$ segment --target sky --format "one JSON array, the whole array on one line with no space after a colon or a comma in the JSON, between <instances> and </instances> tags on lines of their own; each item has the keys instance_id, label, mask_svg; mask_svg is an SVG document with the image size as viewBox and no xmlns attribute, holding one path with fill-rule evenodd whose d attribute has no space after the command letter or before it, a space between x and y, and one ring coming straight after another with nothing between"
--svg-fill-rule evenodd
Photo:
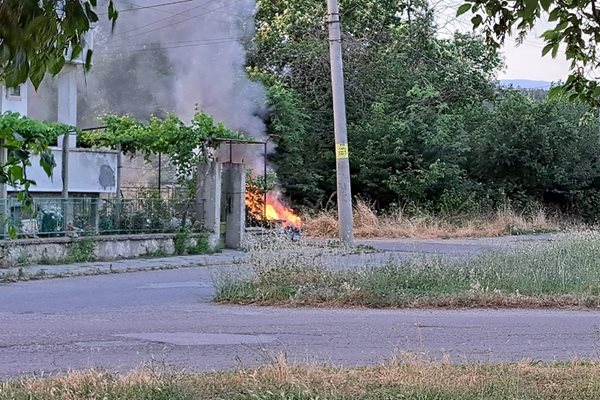
<instances>
[{"instance_id":1,"label":"sky","mask_svg":"<svg viewBox=\"0 0 600 400\"><path fill-rule=\"evenodd\" d=\"M535 31L531 32L522 44L518 45L514 39L507 39L502 51L506 68L498 74L498 79L517 79L536 80L554 82L566 79L569 69L569 64L566 60L564 54L559 53L555 59L549 55L542 57L541 53L545 43L540 37L543 32L552 25L546 22L542 22L537 26ZM457 8L464 2L460 0L438 0L437 2L433 1L432 5L436 11L438 24L441 28L442 35L450 34L455 31L470 32L471 28L470 20L472 15L466 14L458 18L455 17Z\"/></svg>"},{"instance_id":2,"label":"sky","mask_svg":"<svg viewBox=\"0 0 600 400\"><path fill-rule=\"evenodd\" d=\"M499 79L521 79L540 80L553 82L561 80L564 81L568 74L569 64L562 53L558 54L556 59L551 58L550 55L543 57L541 55L543 44L541 40L535 38L531 39L531 36L522 44L518 46L514 41L507 41L503 50L506 67L498 76Z\"/></svg>"},{"instance_id":3,"label":"sky","mask_svg":"<svg viewBox=\"0 0 600 400\"><path fill-rule=\"evenodd\" d=\"M514 80L519 79L534 80L554 82L566 79L569 69L569 64L562 53L555 60L548 55L542 58L541 51L544 46L543 41L539 38L542 32L552 25L548 23L541 23L536 31L531 33L521 45L517 45L514 40L508 38L502 51L506 67L498 75L498 79ZM471 17L468 13L457 18L456 11L464 0L430 0L430 5L434 8L441 36L450 36L456 31L471 32ZM149 17L164 18L166 13L173 13L174 9L165 7L150 10L142 15ZM134 5L146 4L138 0L134 0ZM161 3L156 0L152 1Z\"/></svg>"}]
</instances>

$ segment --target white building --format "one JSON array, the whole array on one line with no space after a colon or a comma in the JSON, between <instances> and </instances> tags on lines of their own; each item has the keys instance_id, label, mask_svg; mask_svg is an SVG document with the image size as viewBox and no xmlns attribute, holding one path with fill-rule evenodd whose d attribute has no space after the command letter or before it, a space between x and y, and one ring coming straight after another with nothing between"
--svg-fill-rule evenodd
<instances>
[{"instance_id":1,"label":"white building","mask_svg":"<svg viewBox=\"0 0 600 400\"><path fill-rule=\"evenodd\" d=\"M77 138L73 134L69 138L69 149L68 192L75 197L98 197L102 194L107 195L116 194L117 188L117 152L108 150L77 149ZM75 62L67 64L61 73L56 77L58 85L58 98L57 121L73 126L77 126L77 81L76 76L80 63ZM37 185L31 188L31 192L40 197L60 195L63 189L62 174L62 138L59 138L57 146L51 149L57 164L52 177L48 177L40 166L38 160L32 160L32 166L27 169L28 177L36 181ZM15 88L0 87L0 113L11 112L17 112L25 117L29 114L28 103L28 90L33 90L27 83ZM18 190L14 188L8 187L9 196L14 195Z\"/></svg>"}]
</instances>

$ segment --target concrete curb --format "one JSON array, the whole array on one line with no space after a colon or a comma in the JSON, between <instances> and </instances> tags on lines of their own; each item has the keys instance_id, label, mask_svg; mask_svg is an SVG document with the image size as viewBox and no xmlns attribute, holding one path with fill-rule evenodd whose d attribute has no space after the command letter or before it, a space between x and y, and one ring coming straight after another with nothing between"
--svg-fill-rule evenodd
<instances>
[{"instance_id":1,"label":"concrete curb","mask_svg":"<svg viewBox=\"0 0 600 400\"><path fill-rule=\"evenodd\" d=\"M14 267L6 269L0 269L0 282L9 282L42 279L111 274L184 268L233 265L242 263L246 258L246 253L239 251L231 251L227 250L220 254L210 255L179 256L149 259L136 259L61 265L40 265L24 267Z\"/></svg>"}]
</instances>

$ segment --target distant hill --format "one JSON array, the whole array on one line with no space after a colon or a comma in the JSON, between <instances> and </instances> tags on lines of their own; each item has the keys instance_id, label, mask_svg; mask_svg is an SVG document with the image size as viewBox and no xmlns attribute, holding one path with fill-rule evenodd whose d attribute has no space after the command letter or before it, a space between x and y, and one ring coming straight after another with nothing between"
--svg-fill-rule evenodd
<instances>
[{"instance_id":1,"label":"distant hill","mask_svg":"<svg viewBox=\"0 0 600 400\"><path fill-rule=\"evenodd\" d=\"M529 89L549 89L551 85L551 82L538 80L531 80L518 79L514 80L499 80L500 85L506 87L513 86L514 88Z\"/></svg>"}]
</instances>

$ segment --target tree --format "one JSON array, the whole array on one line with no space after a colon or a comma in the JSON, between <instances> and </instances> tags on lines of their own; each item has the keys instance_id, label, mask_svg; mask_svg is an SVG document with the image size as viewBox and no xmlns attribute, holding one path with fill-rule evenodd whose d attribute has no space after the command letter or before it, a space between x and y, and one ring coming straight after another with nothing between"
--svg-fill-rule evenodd
<instances>
[{"instance_id":1,"label":"tree","mask_svg":"<svg viewBox=\"0 0 600 400\"><path fill-rule=\"evenodd\" d=\"M572 99L578 98L594 108L600 106L600 85L589 76L600 67L600 55L598 51L600 44L600 9L594 0L576 0L570 1L548 0L468 0L458 8L457 14L461 15L470 11L474 14L471 20L473 28L482 28L489 45L497 49L503 44L507 36L515 34L519 43L529 33L546 18L553 26L542 34L545 44L541 54L556 57L563 45L566 58L571 62L571 72L564 84L554 89L552 93L568 92Z\"/></svg>"},{"instance_id":2,"label":"tree","mask_svg":"<svg viewBox=\"0 0 600 400\"><path fill-rule=\"evenodd\" d=\"M545 94L501 89L496 84L496 73L502 65L499 55L481 36L458 33L446 40L437 36L432 11L425 6L400 7L397 3L342 0L348 119L353 192L370 200L381 209L398 206L411 213L429 212L450 215L473 212L488 212L507 205L520 209L546 204L577 212L592 221L600 220L600 149L597 123L581 124L587 108L584 103L557 96L549 100ZM335 158L333 141L326 26L321 11L314 13L314 3L308 0L268 1L259 14L256 49L250 58L253 73L267 88L272 113L266 127L278 146L272 158L283 188L295 202L311 206L326 205L335 190Z\"/></svg>"},{"instance_id":3,"label":"tree","mask_svg":"<svg viewBox=\"0 0 600 400\"><path fill-rule=\"evenodd\" d=\"M436 38L432 12L427 6L418 7L416 1L410 8L397 2L347 2L342 2L344 55L353 193L376 200L380 207L411 201L438 203L439 197L465 174L453 167L462 155L460 109L494 98L496 90L493 81L494 73L501 64L498 55L488 49L482 40L471 35L459 35L447 40ZM325 14L315 13L313 1L271 1L261 9L258 18L257 50L250 59L253 67L271 78L262 80L267 85L272 108L268 129L279 146L273 159L284 188L293 200L310 205L326 204L335 191L335 158L333 140L327 38ZM424 193L415 197L416 192L428 186ZM286 128L280 129L284 120Z\"/></svg>"},{"instance_id":4,"label":"tree","mask_svg":"<svg viewBox=\"0 0 600 400\"><path fill-rule=\"evenodd\" d=\"M0 4L0 79L8 86L15 86L30 80L37 88L47 72L56 76L66 64L65 56L70 53L71 60L81 57L85 44L85 35L99 18L96 12L97 0L2 0ZM112 0L108 0L108 19L115 23L118 15ZM92 51L88 50L85 56L85 64L88 69L91 64Z\"/></svg>"},{"instance_id":5,"label":"tree","mask_svg":"<svg viewBox=\"0 0 600 400\"><path fill-rule=\"evenodd\" d=\"M0 80L5 85L11 87L30 81L37 89L47 73L55 75L61 71L69 56L72 61L81 56L85 46L85 35L98 20L98 15L95 10L98 0L2 0L0 4ZM31 120L11 113L0 116L0 137L3 146L8 152L7 162L0 166L0 182L23 188L18 196L28 208L32 203L28 188L36 183L27 178L27 167L31 165L31 156L40 156L40 165L50 177L55 165L49 146L58 136L74 129L60 124L48 124ZM112 0L108 0L108 18L114 23L118 16ZM91 65L92 51L88 50L85 56L85 65L88 69Z\"/></svg>"},{"instance_id":6,"label":"tree","mask_svg":"<svg viewBox=\"0 0 600 400\"><path fill-rule=\"evenodd\" d=\"M7 161L0 166L0 183L22 188L19 194L19 200L23 201L28 208L32 204L29 192L30 187L36 183L27 177L27 167L32 166L32 156L38 156L40 165L50 177L56 164L49 146L58 137L74 129L63 124L40 122L23 117L16 113L0 114L0 138L3 147L7 152Z\"/></svg>"},{"instance_id":7,"label":"tree","mask_svg":"<svg viewBox=\"0 0 600 400\"><path fill-rule=\"evenodd\" d=\"M579 121L585 112L585 106L577 102L570 102L565 99L553 99L541 101L532 100L526 93L506 91L492 109L478 109L479 115L472 120L467 144L470 149L467 162L464 166L471 178L491 188L502 191L511 199L518 201L525 199L541 201L550 195L556 199L561 192L565 197L572 196L578 191L597 187L600 174L599 158L600 146L598 139L598 124L579 125Z\"/></svg>"}]
</instances>

